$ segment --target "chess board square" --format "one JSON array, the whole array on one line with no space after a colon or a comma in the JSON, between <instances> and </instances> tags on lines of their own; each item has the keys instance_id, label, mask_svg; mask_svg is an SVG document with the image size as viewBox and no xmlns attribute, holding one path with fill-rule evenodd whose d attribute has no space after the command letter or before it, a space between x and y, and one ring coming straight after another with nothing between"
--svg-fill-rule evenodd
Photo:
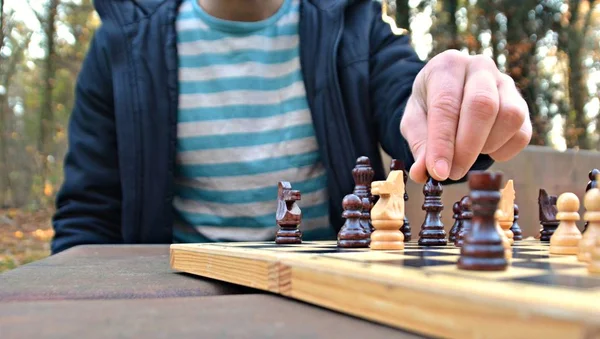
<instances>
[{"instance_id":1,"label":"chess board square","mask_svg":"<svg viewBox=\"0 0 600 339\"><path fill-rule=\"evenodd\" d=\"M278 252L291 252L301 254L299 253L306 254L319 254L340 253L357 252L368 251L368 249L360 248L362 249L355 249L339 248L333 247L335 248L327 247L322 248L316 247L308 247L304 248L271 248L270 250Z\"/></svg>"},{"instance_id":2,"label":"chess board square","mask_svg":"<svg viewBox=\"0 0 600 339\"><path fill-rule=\"evenodd\" d=\"M458 276L462 276L493 280L504 280L528 276L544 274L544 270L517 267L513 267L511 262L505 271L474 271L459 269L456 264L443 267L436 267L426 268L426 270L438 273L445 273Z\"/></svg>"},{"instance_id":3,"label":"chess board square","mask_svg":"<svg viewBox=\"0 0 600 339\"><path fill-rule=\"evenodd\" d=\"M544 258L534 259L537 261L542 261L556 263L564 263L579 264L579 262L576 255L549 255Z\"/></svg>"},{"instance_id":4,"label":"chess board square","mask_svg":"<svg viewBox=\"0 0 600 339\"><path fill-rule=\"evenodd\" d=\"M549 258L549 255L545 254L540 254L522 253L518 252L514 253L513 251L513 258L520 259L532 259L530 260L539 259L545 259Z\"/></svg>"},{"instance_id":5,"label":"chess board square","mask_svg":"<svg viewBox=\"0 0 600 339\"><path fill-rule=\"evenodd\" d=\"M425 250L421 251L405 250L403 254L407 256L428 257L442 256L446 256L449 254L448 253L441 251L433 251Z\"/></svg>"},{"instance_id":6,"label":"chess board square","mask_svg":"<svg viewBox=\"0 0 600 339\"><path fill-rule=\"evenodd\" d=\"M536 269L551 270L551 271L567 269L578 268L579 265L564 263L556 263L547 261L525 260L520 261L516 261L512 263L512 266L516 267L531 268Z\"/></svg>"},{"instance_id":7,"label":"chess board square","mask_svg":"<svg viewBox=\"0 0 600 339\"><path fill-rule=\"evenodd\" d=\"M454 265L454 263L450 261L430 259L424 258L405 258L407 259L392 260L388 260L376 261L377 264L382 264L395 266L408 267L419 268L426 267L443 266Z\"/></svg>"},{"instance_id":8,"label":"chess board square","mask_svg":"<svg viewBox=\"0 0 600 339\"><path fill-rule=\"evenodd\" d=\"M403 251L359 251L354 252L348 252L327 254L324 256L331 258L354 261L363 261L367 260L369 261L390 260L397 260L405 257Z\"/></svg>"},{"instance_id":9,"label":"chess board square","mask_svg":"<svg viewBox=\"0 0 600 339\"><path fill-rule=\"evenodd\" d=\"M560 270L559 274L564 275L573 275L578 276L587 277L595 279L600 279L600 275L597 276L595 275L590 274L588 268L586 264L582 264L582 265L576 268L564 269Z\"/></svg>"},{"instance_id":10,"label":"chess board square","mask_svg":"<svg viewBox=\"0 0 600 339\"><path fill-rule=\"evenodd\" d=\"M517 278L512 281L525 283L558 287L564 287L576 289L583 289L581 290L600 288L600 279L594 278L595 277L580 276L557 274L543 274Z\"/></svg>"},{"instance_id":11,"label":"chess board square","mask_svg":"<svg viewBox=\"0 0 600 339\"><path fill-rule=\"evenodd\" d=\"M513 247L512 249L513 253L529 253L534 254L537 252L547 251L547 249L536 248L520 247Z\"/></svg>"}]
</instances>

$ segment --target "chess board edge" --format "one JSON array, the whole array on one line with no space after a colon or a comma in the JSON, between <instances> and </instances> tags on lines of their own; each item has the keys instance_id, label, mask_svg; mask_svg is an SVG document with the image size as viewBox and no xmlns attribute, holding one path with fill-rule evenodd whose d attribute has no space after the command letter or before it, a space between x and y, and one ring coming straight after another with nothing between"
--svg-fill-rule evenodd
<instances>
[{"instance_id":1,"label":"chess board edge","mask_svg":"<svg viewBox=\"0 0 600 339\"><path fill-rule=\"evenodd\" d=\"M171 266L174 270L268 291L354 316L422 334L448 338L503 337L585 338L596 335L600 336L600 304L591 302L584 292L511 283L507 281L477 280L470 277L433 273L414 268L396 267L392 269L388 266L371 263L367 265L356 262L346 261L341 258L298 252L279 252L256 248L244 248L243 244L238 243L232 247L225 244L176 244L171 246ZM595 300L600 300L600 294Z\"/></svg>"}]
</instances>

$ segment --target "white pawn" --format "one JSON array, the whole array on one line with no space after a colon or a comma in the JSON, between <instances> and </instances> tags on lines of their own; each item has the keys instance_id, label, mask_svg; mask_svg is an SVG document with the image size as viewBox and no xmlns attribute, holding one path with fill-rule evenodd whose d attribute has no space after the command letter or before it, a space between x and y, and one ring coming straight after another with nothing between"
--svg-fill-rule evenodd
<instances>
[{"instance_id":1,"label":"white pawn","mask_svg":"<svg viewBox=\"0 0 600 339\"><path fill-rule=\"evenodd\" d=\"M576 195L570 192L561 194L557 200L557 208L558 212L555 218L560 221L559 225L550 240L550 246L549 250L551 254L577 255L579 248L579 243L582 238L582 235L576 224L576 221L581 219L578 211L580 207L580 202Z\"/></svg>"},{"instance_id":2,"label":"white pawn","mask_svg":"<svg viewBox=\"0 0 600 339\"><path fill-rule=\"evenodd\" d=\"M600 190L597 188L592 188L584 195L584 206L586 210L583 218L588 222L588 226L579 245L578 260L584 262L589 262L591 259L591 254L592 250L595 246L596 239L600 234Z\"/></svg>"},{"instance_id":3,"label":"white pawn","mask_svg":"<svg viewBox=\"0 0 600 339\"><path fill-rule=\"evenodd\" d=\"M594 247L591 250L590 261L588 267L588 271L593 274L600 274L600 236L597 236L596 238ZM588 226L588 232L589 230L589 224Z\"/></svg>"}]
</instances>

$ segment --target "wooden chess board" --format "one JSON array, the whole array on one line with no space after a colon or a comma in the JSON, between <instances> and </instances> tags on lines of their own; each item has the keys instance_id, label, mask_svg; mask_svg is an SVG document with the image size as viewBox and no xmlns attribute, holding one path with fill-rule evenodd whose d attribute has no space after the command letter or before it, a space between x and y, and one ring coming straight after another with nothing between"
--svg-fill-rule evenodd
<instances>
[{"instance_id":1,"label":"wooden chess board","mask_svg":"<svg viewBox=\"0 0 600 339\"><path fill-rule=\"evenodd\" d=\"M502 272L479 272L459 270L455 265L461 250L453 245L423 248L414 242L407 243L404 250L392 251L374 251L367 249L339 249L334 242L307 242L297 245L277 245L269 242L257 243L171 244L171 266L175 270L264 290L362 318L426 335L451 338L600 338L600 276L589 275L585 265L577 261L576 255L563 256L549 255L549 245L532 239L515 242L513 249L513 258L508 269Z\"/></svg>"}]
</instances>

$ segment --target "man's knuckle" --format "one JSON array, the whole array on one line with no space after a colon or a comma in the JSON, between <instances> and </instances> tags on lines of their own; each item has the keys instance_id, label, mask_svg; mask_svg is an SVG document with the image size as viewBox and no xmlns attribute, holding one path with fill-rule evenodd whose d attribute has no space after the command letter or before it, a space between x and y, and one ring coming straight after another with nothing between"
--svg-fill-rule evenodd
<instances>
[{"instance_id":1,"label":"man's knuckle","mask_svg":"<svg viewBox=\"0 0 600 339\"><path fill-rule=\"evenodd\" d=\"M409 141L409 146L411 150L412 154L417 154L420 149L424 146L426 141L423 139L416 139L418 140L413 140Z\"/></svg>"},{"instance_id":2,"label":"man's knuckle","mask_svg":"<svg viewBox=\"0 0 600 339\"><path fill-rule=\"evenodd\" d=\"M460 99L451 93L440 93L433 101L430 108L431 111L435 111L437 116L442 119L453 120L457 120L460 112Z\"/></svg>"},{"instance_id":3,"label":"man's knuckle","mask_svg":"<svg viewBox=\"0 0 600 339\"><path fill-rule=\"evenodd\" d=\"M468 105L471 115L475 117L476 119L484 121L495 117L498 112L499 103L497 99L488 91L479 91L473 95Z\"/></svg>"},{"instance_id":4,"label":"man's knuckle","mask_svg":"<svg viewBox=\"0 0 600 339\"><path fill-rule=\"evenodd\" d=\"M522 126L526 119L527 112L525 112L517 105L511 104L507 104L500 113L501 122L502 120L508 125L512 127L519 128Z\"/></svg>"},{"instance_id":5,"label":"man's knuckle","mask_svg":"<svg viewBox=\"0 0 600 339\"><path fill-rule=\"evenodd\" d=\"M480 55L472 56L472 58L473 62L481 66L486 69L497 69L497 67L495 63L491 57L485 55L479 54Z\"/></svg>"}]
</instances>

